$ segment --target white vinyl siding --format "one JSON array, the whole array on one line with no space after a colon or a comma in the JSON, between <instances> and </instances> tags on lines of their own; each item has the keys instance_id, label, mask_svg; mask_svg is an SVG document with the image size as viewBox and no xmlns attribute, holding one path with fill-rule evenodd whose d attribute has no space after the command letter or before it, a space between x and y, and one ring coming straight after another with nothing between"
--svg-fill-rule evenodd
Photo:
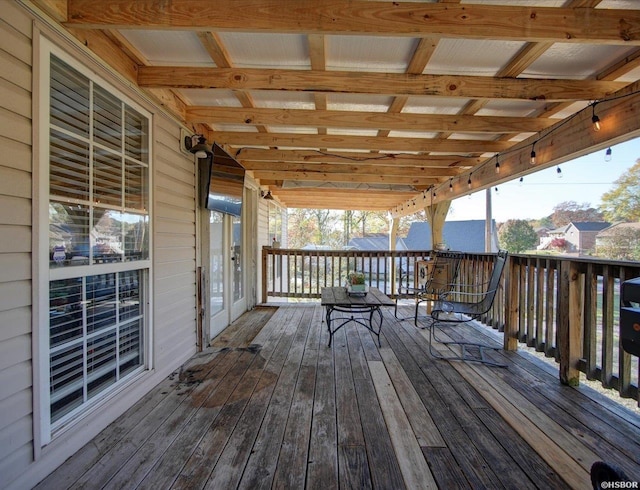
<instances>
[{"instance_id":1,"label":"white vinyl siding","mask_svg":"<svg viewBox=\"0 0 640 490\"><path fill-rule=\"evenodd\" d=\"M154 189L154 293L155 300L154 319L154 339L155 367L175 366L177 360L184 359L196 352L196 179L194 157L183 154L179 149L180 127L170 120L160 116L155 118Z\"/></svg>"},{"instance_id":2,"label":"white vinyl siding","mask_svg":"<svg viewBox=\"0 0 640 490\"><path fill-rule=\"evenodd\" d=\"M32 69L32 20L11 2L4 5L0 14L0 155L0 266L0 487L24 473L33 459L33 409L31 327L32 283L31 259L32 245L32 159L31 147L32 133Z\"/></svg>"}]
</instances>

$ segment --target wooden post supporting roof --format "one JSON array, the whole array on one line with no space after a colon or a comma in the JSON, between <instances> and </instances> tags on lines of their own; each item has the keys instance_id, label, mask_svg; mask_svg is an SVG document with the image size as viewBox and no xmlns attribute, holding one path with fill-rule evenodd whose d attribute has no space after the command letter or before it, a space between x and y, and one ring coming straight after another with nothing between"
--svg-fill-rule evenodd
<instances>
[{"instance_id":1,"label":"wooden post supporting roof","mask_svg":"<svg viewBox=\"0 0 640 490\"><path fill-rule=\"evenodd\" d=\"M443 243L443 226L451 204L450 200L446 201L442 201L425 208L428 220L431 226L431 241L430 248L435 250L437 244Z\"/></svg>"}]
</instances>

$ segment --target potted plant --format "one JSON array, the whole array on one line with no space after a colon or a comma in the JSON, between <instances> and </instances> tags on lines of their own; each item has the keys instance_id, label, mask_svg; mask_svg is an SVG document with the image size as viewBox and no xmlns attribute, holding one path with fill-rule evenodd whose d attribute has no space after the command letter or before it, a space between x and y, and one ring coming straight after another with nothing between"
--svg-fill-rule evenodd
<instances>
[{"instance_id":1,"label":"potted plant","mask_svg":"<svg viewBox=\"0 0 640 490\"><path fill-rule=\"evenodd\" d=\"M364 292L366 288L365 287L365 277L363 273L354 271L348 274L348 280L351 291L358 292Z\"/></svg>"}]
</instances>

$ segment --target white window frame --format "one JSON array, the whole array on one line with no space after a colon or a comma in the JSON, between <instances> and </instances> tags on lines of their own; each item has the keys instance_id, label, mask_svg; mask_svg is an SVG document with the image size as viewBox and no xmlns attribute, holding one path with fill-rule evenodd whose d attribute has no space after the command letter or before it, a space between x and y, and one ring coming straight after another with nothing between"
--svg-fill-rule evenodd
<instances>
[{"instance_id":1,"label":"white window frame","mask_svg":"<svg viewBox=\"0 0 640 490\"><path fill-rule=\"evenodd\" d=\"M33 385L38 421L40 447L48 444L58 433L62 433L80 420L94 413L110 399L145 372L153 368L152 361L152 253L153 247L152 234L152 209L153 195L152 174L153 114L66 52L44 37L39 37L37 92L34 97L37 114L34 142L39 147L35 153L38 167L34 174L37 179L37 190L33 203L35 214L34 232L38 237L34 240L38 253L34 260L34 275L37 280L36 294L33 301L37 301L37 326L34 330L36 349L34 366L37 370L37 385ZM137 261L108 264L81 265L52 270L49 263L49 210L50 106L50 64L52 54L146 117L149 125L148 130L148 226L149 234L147 259ZM141 269L144 280L140 287L140 296L143 303L143 339L141 347L143 361L141 366L97 395L52 424L50 415L49 306L49 281L65 278L123 272Z\"/></svg>"}]
</instances>

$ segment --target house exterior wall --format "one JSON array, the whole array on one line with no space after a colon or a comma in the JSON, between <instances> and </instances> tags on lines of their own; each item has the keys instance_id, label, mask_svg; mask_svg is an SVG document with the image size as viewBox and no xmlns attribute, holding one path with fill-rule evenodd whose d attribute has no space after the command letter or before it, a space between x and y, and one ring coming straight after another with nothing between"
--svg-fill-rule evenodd
<instances>
[{"instance_id":1,"label":"house exterior wall","mask_svg":"<svg viewBox=\"0 0 640 490\"><path fill-rule=\"evenodd\" d=\"M39 31L34 30L34 17L15 2L3 2L0 14L0 295L0 488L31 488L196 352L196 268L198 249L196 243L196 177L194 160L179 151L180 126L151 102L124 85L117 87L153 113L151 182L152 188L152 265L150 273L151 368L89 411L44 446L40 443L37 366L38 325L36 307L40 295L34 275L38 270L38 258L34 246L38 200L34 176L38 168L37 148L33 146L32 119L37 111L32 93L36 54L34 48ZM46 31L49 38L79 59L87 58L86 52L58 39L53 31Z\"/></svg>"},{"instance_id":2,"label":"house exterior wall","mask_svg":"<svg viewBox=\"0 0 640 490\"><path fill-rule=\"evenodd\" d=\"M32 322L32 265L31 261L32 243L32 74L32 26L30 17L11 3L6 2L0 10L0 156L0 259L0 487L4 487L28 468L33 458L33 392L31 334Z\"/></svg>"}]
</instances>

